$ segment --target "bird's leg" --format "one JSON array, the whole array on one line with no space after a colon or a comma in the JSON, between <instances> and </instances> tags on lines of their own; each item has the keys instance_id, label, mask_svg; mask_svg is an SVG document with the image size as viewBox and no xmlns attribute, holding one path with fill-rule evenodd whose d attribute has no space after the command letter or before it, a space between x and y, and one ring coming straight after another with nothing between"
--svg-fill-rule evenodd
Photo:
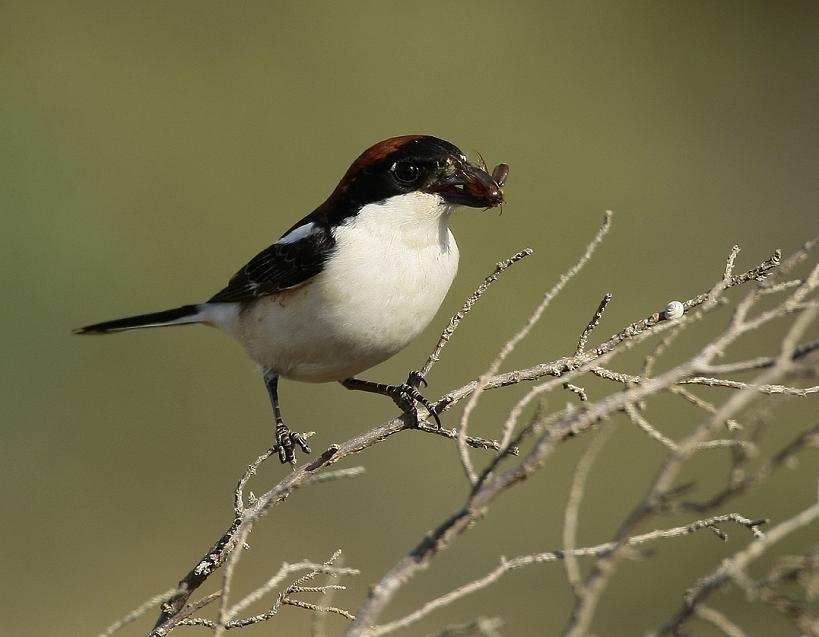
<instances>
[{"instance_id":1,"label":"bird's leg","mask_svg":"<svg viewBox=\"0 0 819 637\"><path fill-rule=\"evenodd\" d=\"M400 385L390 385L368 381L356 378L349 378L339 382L346 388L352 390L357 390L389 396L401 410L411 415L414 421L414 425L418 427L419 419L416 403L422 404L435 421L438 428L442 427L441 422L434 405L421 394L418 387L428 385L421 372L411 371L406 382Z\"/></svg>"},{"instance_id":2,"label":"bird's leg","mask_svg":"<svg viewBox=\"0 0 819 637\"><path fill-rule=\"evenodd\" d=\"M311 449L302 435L296 432L292 432L285 424L282 417L278 397L278 374L270 370L265 370L264 375L264 379L269 395L274 413L276 423L275 430L275 447L278 451L279 456L281 463L295 463L295 457L294 447L297 445L305 453L310 453Z\"/></svg>"}]
</instances>

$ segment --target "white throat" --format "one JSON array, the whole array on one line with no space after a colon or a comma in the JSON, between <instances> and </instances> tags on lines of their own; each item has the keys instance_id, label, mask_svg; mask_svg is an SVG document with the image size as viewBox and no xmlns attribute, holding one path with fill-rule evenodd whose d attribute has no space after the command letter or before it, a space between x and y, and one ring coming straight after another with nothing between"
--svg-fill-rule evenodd
<instances>
[{"instance_id":1,"label":"white throat","mask_svg":"<svg viewBox=\"0 0 819 637\"><path fill-rule=\"evenodd\" d=\"M422 250L436 246L445 251L449 249L451 243L457 253L457 248L448 227L449 218L454 209L452 205L445 203L440 196L421 192L415 192L392 197L384 201L364 206L355 217L351 218L336 231L337 238L345 233L346 227L395 243L399 243L409 250Z\"/></svg>"}]
</instances>

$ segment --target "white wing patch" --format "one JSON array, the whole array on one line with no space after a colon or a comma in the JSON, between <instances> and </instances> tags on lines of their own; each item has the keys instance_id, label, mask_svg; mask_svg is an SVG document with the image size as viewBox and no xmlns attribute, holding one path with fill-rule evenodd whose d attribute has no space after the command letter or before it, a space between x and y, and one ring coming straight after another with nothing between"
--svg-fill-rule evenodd
<instances>
[{"instance_id":1,"label":"white wing patch","mask_svg":"<svg viewBox=\"0 0 819 637\"><path fill-rule=\"evenodd\" d=\"M278 240L276 243L283 244L290 244L301 240L309 236L315 230L315 224L312 222L299 226L288 233Z\"/></svg>"}]
</instances>

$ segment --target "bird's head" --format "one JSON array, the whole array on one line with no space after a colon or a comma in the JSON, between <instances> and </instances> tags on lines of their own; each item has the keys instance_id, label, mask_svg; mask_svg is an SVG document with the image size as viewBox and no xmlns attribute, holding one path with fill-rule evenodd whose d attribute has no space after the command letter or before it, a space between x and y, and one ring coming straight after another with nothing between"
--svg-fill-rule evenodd
<instances>
[{"instance_id":1,"label":"bird's head","mask_svg":"<svg viewBox=\"0 0 819 637\"><path fill-rule=\"evenodd\" d=\"M366 205L385 202L394 197L419 193L433 196L442 210L460 206L489 209L499 206L505 201L502 186L505 176L496 178L489 174L484 166L470 163L460 149L445 140L425 135L408 135L386 139L368 148L354 161L331 196L321 208L336 220L353 215Z\"/></svg>"}]
</instances>

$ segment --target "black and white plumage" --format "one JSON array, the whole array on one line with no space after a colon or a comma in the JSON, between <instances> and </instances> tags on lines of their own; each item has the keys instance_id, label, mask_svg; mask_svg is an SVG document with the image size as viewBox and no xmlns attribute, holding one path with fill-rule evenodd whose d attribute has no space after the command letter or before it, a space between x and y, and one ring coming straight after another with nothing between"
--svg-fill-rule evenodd
<instances>
[{"instance_id":1,"label":"black and white plumage","mask_svg":"<svg viewBox=\"0 0 819 637\"><path fill-rule=\"evenodd\" d=\"M202 323L217 327L236 338L263 369L276 418L276 439L282 461L292 461L294 444L309 452L304 440L285 426L280 414L277 385L279 376L307 382L341 381L346 387L387 394L403 408L414 412L414 401L430 406L418 392L417 381L397 386L378 385L351 378L400 351L428 325L439 308L456 274L459 252L447 222L456 206L491 208L503 203L502 187L484 168L471 164L456 146L432 136L411 135L388 139L369 148L353 163L327 201L288 230L278 241L258 254L231 278L228 285L204 303L82 327L77 333L96 334L159 326Z\"/></svg>"}]
</instances>

